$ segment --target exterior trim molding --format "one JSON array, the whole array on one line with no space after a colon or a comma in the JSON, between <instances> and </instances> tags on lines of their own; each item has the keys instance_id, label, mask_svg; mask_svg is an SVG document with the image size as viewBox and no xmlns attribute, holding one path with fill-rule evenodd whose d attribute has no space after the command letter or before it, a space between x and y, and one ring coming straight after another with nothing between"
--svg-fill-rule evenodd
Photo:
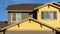
<instances>
[{"instance_id":1,"label":"exterior trim molding","mask_svg":"<svg viewBox=\"0 0 60 34\"><path fill-rule=\"evenodd\" d=\"M34 11L32 10L6 10L9 11Z\"/></svg>"},{"instance_id":2,"label":"exterior trim molding","mask_svg":"<svg viewBox=\"0 0 60 34\"><path fill-rule=\"evenodd\" d=\"M32 12L34 10L5 10L9 13L14 12Z\"/></svg>"}]
</instances>

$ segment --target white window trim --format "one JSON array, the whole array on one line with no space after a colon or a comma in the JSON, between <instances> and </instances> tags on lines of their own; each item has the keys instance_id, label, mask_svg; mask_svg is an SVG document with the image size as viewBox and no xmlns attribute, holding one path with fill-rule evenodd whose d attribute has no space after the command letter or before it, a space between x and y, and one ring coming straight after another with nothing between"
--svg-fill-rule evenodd
<instances>
[{"instance_id":1,"label":"white window trim","mask_svg":"<svg viewBox=\"0 0 60 34\"><path fill-rule=\"evenodd\" d=\"M13 21L12 18L12 14L14 13L11 13L11 22L20 22L18 21ZM21 21L22 19L22 12L21 14ZM16 12L16 14L17 14L17 13Z\"/></svg>"}]
</instances>

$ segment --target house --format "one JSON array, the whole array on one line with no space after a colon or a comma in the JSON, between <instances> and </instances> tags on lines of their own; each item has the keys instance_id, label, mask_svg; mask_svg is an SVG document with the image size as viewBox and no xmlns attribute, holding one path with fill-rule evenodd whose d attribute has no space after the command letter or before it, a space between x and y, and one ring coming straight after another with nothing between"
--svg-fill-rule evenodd
<instances>
[{"instance_id":1,"label":"house","mask_svg":"<svg viewBox=\"0 0 60 34\"><path fill-rule=\"evenodd\" d=\"M37 19L37 14L36 14L37 13L36 10L32 10L37 7L43 5L43 4L17 4L17 5L11 5L11 6L8 6L6 10L7 10L8 13L8 23L12 23L12 20L14 21L14 24L16 20L19 20L17 22L25 19L29 17L33 17L33 18ZM17 15L17 16L16 15ZM16 16L16 17L15 16ZM17 19L16 19L17 18Z\"/></svg>"},{"instance_id":2,"label":"house","mask_svg":"<svg viewBox=\"0 0 60 34\"><path fill-rule=\"evenodd\" d=\"M29 34L30 33L31 34L35 33L33 34L38 34L36 33L41 34L59 34L60 32L59 30L60 26L60 12L59 14L60 10L60 4L57 2L50 2L52 3L42 4L19 4L13 5L9 5L6 10L7 10L8 16L8 24L7 22L8 25L0 29L2 32L3 30L3 34L6 34L4 33L9 34L13 34L11 33L15 34L17 34L18 33L17 32L21 32L19 33L18 34L22 33L20 34ZM6 31L7 29L7 32L10 31L12 32L10 33L11 32L7 33L6 32ZM17 31L16 32L16 33L14 32L14 33L11 31ZM28 33L27 33L27 32L28 32Z\"/></svg>"}]
</instances>

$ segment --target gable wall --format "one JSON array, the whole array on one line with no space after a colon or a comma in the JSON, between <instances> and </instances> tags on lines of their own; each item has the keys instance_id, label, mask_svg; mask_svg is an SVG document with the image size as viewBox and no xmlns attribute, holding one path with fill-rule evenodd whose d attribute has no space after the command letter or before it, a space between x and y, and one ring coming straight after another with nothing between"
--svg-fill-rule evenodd
<instances>
[{"instance_id":1,"label":"gable wall","mask_svg":"<svg viewBox=\"0 0 60 34\"><path fill-rule=\"evenodd\" d=\"M59 28L60 26L60 13L58 9L51 6L47 7L49 6L47 5L43 7L38 9L37 14L37 19L42 22L48 24L46 25L51 25L52 27ZM51 19L53 20L48 19L44 20L45 19L41 19L41 12L44 11L56 11L57 13L57 19Z\"/></svg>"},{"instance_id":2,"label":"gable wall","mask_svg":"<svg viewBox=\"0 0 60 34\"><path fill-rule=\"evenodd\" d=\"M7 29L7 31L51 31L53 30L42 25L42 29L40 25L40 24L37 23L33 21L28 21L30 20L23 22L21 24L20 23L18 28L18 25L13 26Z\"/></svg>"}]
</instances>

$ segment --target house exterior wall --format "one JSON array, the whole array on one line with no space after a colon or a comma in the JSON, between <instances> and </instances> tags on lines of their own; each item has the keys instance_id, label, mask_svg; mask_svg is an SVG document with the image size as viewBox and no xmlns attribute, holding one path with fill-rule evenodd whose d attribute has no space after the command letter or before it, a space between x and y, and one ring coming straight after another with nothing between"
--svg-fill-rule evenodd
<instances>
[{"instance_id":1,"label":"house exterior wall","mask_svg":"<svg viewBox=\"0 0 60 34\"><path fill-rule=\"evenodd\" d=\"M29 17L33 17L33 14L27 13L22 13L22 20L23 20ZM12 16L12 13L8 13L8 24L13 23L15 22L11 22L12 18L11 20Z\"/></svg>"},{"instance_id":2,"label":"house exterior wall","mask_svg":"<svg viewBox=\"0 0 60 34\"><path fill-rule=\"evenodd\" d=\"M37 22L26 20L28 21L23 22L19 24L19 28L18 25L13 26L7 29L7 31L51 31L53 30L42 25L42 29L40 25L41 24L35 23Z\"/></svg>"},{"instance_id":3,"label":"house exterior wall","mask_svg":"<svg viewBox=\"0 0 60 34\"><path fill-rule=\"evenodd\" d=\"M11 22L11 13L8 13L8 24L12 23Z\"/></svg>"},{"instance_id":4,"label":"house exterior wall","mask_svg":"<svg viewBox=\"0 0 60 34\"><path fill-rule=\"evenodd\" d=\"M49 6L47 5L43 7L38 9L37 12L37 16L38 14L37 19L37 20L42 21L40 22L46 23L46 24L56 28L59 28L60 26L60 14L59 9L55 8L51 6L47 7ZM57 13L57 19L48 19L44 20L46 19L41 19L41 12L44 11L56 11Z\"/></svg>"},{"instance_id":5,"label":"house exterior wall","mask_svg":"<svg viewBox=\"0 0 60 34\"><path fill-rule=\"evenodd\" d=\"M51 31L53 30L44 26L43 25L41 29L40 24L37 23L31 20L32 21L26 20L28 21L25 21L19 24L19 28L18 25L13 26L7 29L7 30L6 34L14 34L12 33L17 34L15 33L21 34L19 33L24 34L38 34L36 33L41 34L55 34L55 32Z\"/></svg>"},{"instance_id":6,"label":"house exterior wall","mask_svg":"<svg viewBox=\"0 0 60 34\"><path fill-rule=\"evenodd\" d=\"M22 13L22 20L23 20L29 17L33 17L33 14L27 13Z\"/></svg>"}]
</instances>

